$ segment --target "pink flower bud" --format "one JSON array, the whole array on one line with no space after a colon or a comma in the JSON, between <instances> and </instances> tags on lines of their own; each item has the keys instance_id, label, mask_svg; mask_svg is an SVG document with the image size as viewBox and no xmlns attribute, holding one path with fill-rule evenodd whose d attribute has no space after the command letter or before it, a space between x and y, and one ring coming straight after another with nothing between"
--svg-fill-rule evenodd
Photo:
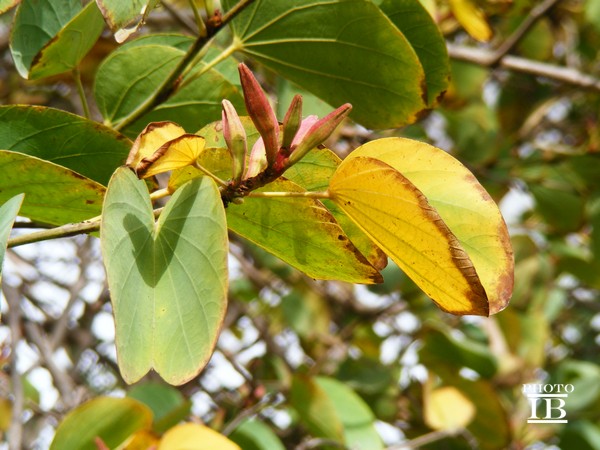
<instances>
[{"instance_id":1,"label":"pink flower bud","mask_svg":"<svg viewBox=\"0 0 600 450\"><path fill-rule=\"evenodd\" d=\"M245 130L237 113L232 103L227 100L222 100L222 111L223 133L227 146L231 153L233 164L233 178L236 182L241 180L245 171L247 147L247 139Z\"/></svg>"},{"instance_id":2,"label":"pink flower bud","mask_svg":"<svg viewBox=\"0 0 600 450\"><path fill-rule=\"evenodd\" d=\"M248 67L242 63L238 67L247 111L264 142L267 162L269 166L274 162L279 149L279 125L274 112L264 92Z\"/></svg>"}]
</instances>

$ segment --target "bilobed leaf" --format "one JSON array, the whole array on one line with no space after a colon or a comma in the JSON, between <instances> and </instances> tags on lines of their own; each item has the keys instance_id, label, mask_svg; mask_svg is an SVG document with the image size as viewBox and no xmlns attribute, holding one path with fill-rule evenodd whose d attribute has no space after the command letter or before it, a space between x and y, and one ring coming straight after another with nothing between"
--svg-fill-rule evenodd
<instances>
[{"instance_id":1,"label":"bilobed leaf","mask_svg":"<svg viewBox=\"0 0 600 450\"><path fill-rule=\"evenodd\" d=\"M107 127L73 114L50 108L36 106L0 105L0 149L9 150L26 154L59 164L100 183L105 185L116 168L124 162L132 143L127 138Z\"/></svg>"},{"instance_id":2,"label":"bilobed leaf","mask_svg":"<svg viewBox=\"0 0 600 450\"><path fill-rule=\"evenodd\" d=\"M474 417L476 412L476 408L468 398L456 388L451 386L445 386L426 392L424 402L424 420L427 425L434 430L454 432L467 427Z\"/></svg>"},{"instance_id":3,"label":"bilobed leaf","mask_svg":"<svg viewBox=\"0 0 600 450\"><path fill-rule=\"evenodd\" d=\"M374 283L381 282L381 275L353 245L330 213L319 201L308 198L257 198L247 197L241 205L231 204L227 209L228 226L234 232L255 243L313 278L338 280L356 283ZM302 188L289 180L279 179L256 191L303 192Z\"/></svg>"},{"instance_id":4,"label":"bilobed leaf","mask_svg":"<svg viewBox=\"0 0 600 450\"><path fill-rule=\"evenodd\" d=\"M131 384L153 369L169 383L179 385L196 376L211 356L226 309L228 276L227 265L228 242L224 210L220 195L213 181L206 177L193 180L177 190L155 223L147 187L127 168L118 168L109 185L103 209L101 232L102 250L107 271L115 318L117 354L120 369L124 380Z\"/></svg>"},{"instance_id":5,"label":"bilobed leaf","mask_svg":"<svg viewBox=\"0 0 600 450\"><path fill-rule=\"evenodd\" d=\"M115 39L119 42L124 42L130 35L136 31L150 11L155 7L159 0L130 0L126 1L118 0L95 0L110 28L115 34Z\"/></svg>"},{"instance_id":6,"label":"bilobed leaf","mask_svg":"<svg viewBox=\"0 0 600 450\"><path fill-rule=\"evenodd\" d=\"M428 105L432 106L448 87L450 76L450 68L445 41L438 27L420 1L408 0L385 0L378 6L390 19L408 40L418 56L424 70L427 89Z\"/></svg>"},{"instance_id":7,"label":"bilobed leaf","mask_svg":"<svg viewBox=\"0 0 600 450\"><path fill-rule=\"evenodd\" d=\"M52 450L96 450L95 437L99 438L110 448L117 448L136 432L150 428L152 424L152 413L148 407L133 399L127 398L98 397L72 410L63 420L58 427L50 448Z\"/></svg>"},{"instance_id":8,"label":"bilobed leaf","mask_svg":"<svg viewBox=\"0 0 600 450\"><path fill-rule=\"evenodd\" d=\"M283 2L279 0L263 0L254 2L234 19L232 25L239 50L333 105L341 105L349 101L353 106L351 117L368 128L389 128L412 122L424 107L424 72L418 57L406 38L372 2L361 0L296 0ZM223 4L226 10L235 4L235 0L225 0Z\"/></svg>"},{"instance_id":9,"label":"bilobed leaf","mask_svg":"<svg viewBox=\"0 0 600 450\"><path fill-rule=\"evenodd\" d=\"M93 2L82 8L80 0L68 0L57 3L50 0L23 0L17 9L13 26L10 45L15 65L21 76L25 78L36 79L58 74L74 69L92 47L100 35L104 27L102 17L97 7Z\"/></svg>"},{"instance_id":10,"label":"bilobed leaf","mask_svg":"<svg viewBox=\"0 0 600 450\"><path fill-rule=\"evenodd\" d=\"M161 440L157 450L242 450L238 445L219 433L203 425L192 423L185 423L172 428L165 434Z\"/></svg>"},{"instance_id":11,"label":"bilobed leaf","mask_svg":"<svg viewBox=\"0 0 600 450\"><path fill-rule=\"evenodd\" d=\"M25 193L26 197L21 210L21 215L40 222L56 225L61 225L71 222L77 222L91 218L100 214L105 190L104 186L69 169L38 158L15 152L0 150L0 171L3 175L0 179L0 203L19 193Z\"/></svg>"},{"instance_id":12,"label":"bilobed leaf","mask_svg":"<svg viewBox=\"0 0 600 450\"><path fill-rule=\"evenodd\" d=\"M458 241L426 198L408 179L392 167L377 159L363 156L348 158L341 164L331 180L329 191L332 198L400 267L441 309L456 314L466 314L489 315L488 302L484 291L468 257Z\"/></svg>"},{"instance_id":13,"label":"bilobed leaf","mask_svg":"<svg viewBox=\"0 0 600 450\"><path fill-rule=\"evenodd\" d=\"M489 302L489 313L493 314L503 309L507 305L512 293L514 274L514 262L511 242L506 225L497 205L469 170L445 151L424 143L402 138L389 138L370 142L351 153L350 158L366 156L380 160L396 169L422 192L460 243L460 245L472 262Z\"/></svg>"},{"instance_id":14,"label":"bilobed leaf","mask_svg":"<svg viewBox=\"0 0 600 450\"><path fill-rule=\"evenodd\" d=\"M134 170L140 178L147 178L166 171L175 170L193 164L200 155L204 149L205 140L203 137L191 134L185 134L185 130L173 122L151 122L137 137L129 154L126 164Z\"/></svg>"},{"instance_id":15,"label":"bilobed leaf","mask_svg":"<svg viewBox=\"0 0 600 450\"><path fill-rule=\"evenodd\" d=\"M22 203L24 195L22 193L11 198L0 206L0 280L1 282L2 266L5 254L8 239L16 217L18 213Z\"/></svg>"}]
</instances>

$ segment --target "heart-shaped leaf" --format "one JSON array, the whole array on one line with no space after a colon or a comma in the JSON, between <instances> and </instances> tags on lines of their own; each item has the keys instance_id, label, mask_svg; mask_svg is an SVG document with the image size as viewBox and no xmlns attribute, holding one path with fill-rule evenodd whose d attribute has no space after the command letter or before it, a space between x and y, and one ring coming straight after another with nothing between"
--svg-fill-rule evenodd
<instances>
[{"instance_id":1,"label":"heart-shaped leaf","mask_svg":"<svg viewBox=\"0 0 600 450\"><path fill-rule=\"evenodd\" d=\"M219 192L212 180L206 177L194 179L177 190L156 223L146 185L127 168L122 167L116 171L109 184L103 210L101 230L102 251L107 271L115 319L118 362L123 378L131 384L153 369L171 384L178 385L188 381L199 373L211 356L226 309L228 276L227 265L228 243L224 209Z\"/></svg>"}]
</instances>

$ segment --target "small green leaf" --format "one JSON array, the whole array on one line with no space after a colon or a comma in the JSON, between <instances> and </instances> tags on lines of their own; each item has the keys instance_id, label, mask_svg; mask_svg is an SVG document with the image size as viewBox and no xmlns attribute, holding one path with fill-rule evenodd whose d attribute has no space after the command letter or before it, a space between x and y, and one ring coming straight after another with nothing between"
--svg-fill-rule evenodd
<instances>
[{"instance_id":1,"label":"small green leaf","mask_svg":"<svg viewBox=\"0 0 600 450\"><path fill-rule=\"evenodd\" d=\"M24 196L23 194L19 194L6 201L0 208L0 280L1 282L2 270L2 265L6 249L8 239L16 217L21 206Z\"/></svg>"},{"instance_id":2,"label":"small green leaf","mask_svg":"<svg viewBox=\"0 0 600 450\"><path fill-rule=\"evenodd\" d=\"M425 76L419 58L406 38L372 2L361 0L324 1L318 0L297 0L285 2L277 0L261 0L253 3L235 18L232 25L238 49L331 104L337 106L348 102L353 105L351 117L368 128L385 128L396 127L416 120L418 113L425 108L424 97ZM235 0L225 0L223 4L226 10L235 4Z\"/></svg>"},{"instance_id":3,"label":"small green leaf","mask_svg":"<svg viewBox=\"0 0 600 450\"><path fill-rule=\"evenodd\" d=\"M344 429L342 421L338 415L334 405L327 392L312 378L301 375L296 375L293 379L290 392L290 401L291 405L299 415L299 419L303 424L313 435L330 439L342 443L344 439Z\"/></svg>"},{"instance_id":4,"label":"small green leaf","mask_svg":"<svg viewBox=\"0 0 600 450\"><path fill-rule=\"evenodd\" d=\"M281 441L273 431L264 423L254 419L250 419L243 422L233 431L229 437L232 441L239 445L244 450L284 450L285 448Z\"/></svg>"},{"instance_id":5,"label":"small green leaf","mask_svg":"<svg viewBox=\"0 0 600 450\"><path fill-rule=\"evenodd\" d=\"M92 47L100 35L104 27L102 17L96 5L93 1L83 8L78 0L69 0L57 3L50 0L23 0L17 9L13 26L10 45L15 65L21 76L31 79L37 79L66 72L75 68Z\"/></svg>"},{"instance_id":6,"label":"small green leaf","mask_svg":"<svg viewBox=\"0 0 600 450\"><path fill-rule=\"evenodd\" d=\"M123 377L128 384L137 381L151 369L156 370L168 383L177 385L187 382L198 374L211 356L226 309L228 273L227 268L228 241L224 210L220 195L213 181L206 177L193 180L177 190L155 224L151 203L146 186L128 168L118 168L109 184L103 209L101 232L102 249L111 293L116 326L116 339L118 362Z\"/></svg>"},{"instance_id":7,"label":"small green leaf","mask_svg":"<svg viewBox=\"0 0 600 450\"><path fill-rule=\"evenodd\" d=\"M79 116L55 109L37 106L27 106L9 105L0 107L0 149L9 150L26 154L59 164L100 183L105 185L116 168L124 162L132 144L128 139L107 127Z\"/></svg>"},{"instance_id":8,"label":"small green leaf","mask_svg":"<svg viewBox=\"0 0 600 450\"><path fill-rule=\"evenodd\" d=\"M328 279L367 284L381 282L381 275L353 245L328 210L317 200L306 198L257 198L247 197L241 205L231 204L227 209L228 226L234 232L255 243L311 277L319 279ZM304 190L291 181L280 179L256 191L302 192Z\"/></svg>"},{"instance_id":9,"label":"small green leaf","mask_svg":"<svg viewBox=\"0 0 600 450\"><path fill-rule=\"evenodd\" d=\"M146 383L134 385L127 395L127 396L143 403L150 407L154 415L153 428L156 432L162 433L183 420L188 416L191 408L191 402L184 397L178 389L156 382L146 382Z\"/></svg>"},{"instance_id":10,"label":"small green leaf","mask_svg":"<svg viewBox=\"0 0 600 450\"><path fill-rule=\"evenodd\" d=\"M302 422L315 436L327 438L346 444L357 450L374 450L383 449L383 443L374 426L375 416L368 406L354 391L335 379L324 377L309 378L302 376L296 376L293 381L290 396L290 402L299 415Z\"/></svg>"},{"instance_id":11,"label":"small green leaf","mask_svg":"<svg viewBox=\"0 0 600 450\"><path fill-rule=\"evenodd\" d=\"M109 448L117 448L136 432L142 430L150 429L152 422L152 413L148 407L133 399L125 398L98 397L78 407L70 412L59 425L49 450L98 450L94 440L99 437Z\"/></svg>"},{"instance_id":12,"label":"small green leaf","mask_svg":"<svg viewBox=\"0 0 600 450\"><path fill-rule=\"evenodd\" d=\"M0 150L0 172L4 174L0 179L0 202L20 192L26 193L26 197L21 210L21 215L40 222L56 225L61 225L71 222L78 222L100 215L105 187L69 169L38 158L15 152Z\"/></svg>"}]
</instances>

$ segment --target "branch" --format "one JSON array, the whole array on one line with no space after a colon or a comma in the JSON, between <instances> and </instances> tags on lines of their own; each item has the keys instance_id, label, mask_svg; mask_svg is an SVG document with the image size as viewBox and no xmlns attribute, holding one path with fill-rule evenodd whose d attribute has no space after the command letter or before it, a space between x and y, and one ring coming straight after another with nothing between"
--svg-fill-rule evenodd
<instances>
[{"instance_id":1,"label":"branch","mask_svg":"<svg viewBox=\"0 0 600 450\"><path fill-rule=\"evenodd\" d=\"M548 78L557 81L573 85L578 87L600 91L600 79L584 73L576 69L535 61L520 57L509 55L505 55L496 63L499 67L510 70ZM492 66L494 59L494 52L483 49L451 44L447 44L448 52L449 56L456 60L468 62L483 66Z\"/></svg>"},{"instance_id":2,"label":"branch","mask_svg":"<svg viewBox=\"0 0 600 450\"><path fill-rule=\"evenodd\" d=\"M99 230L100 226L100 217L79 223L72 223L49 229L22 235L9 239L7 247L10 248L26 244L33 243L45 240L60 238L69 237L81 234L88 234Z\"/></svg>"},{"instance_id":3,"label":"branch","mask_svg":"<svg viewBox=\"0 0 600 450\"><path fill-rule=\"evenodd\" d=\"M22 415L24 408L24 393L22 380L17 368L17 348L21 337L21 313L20 302L21 294L17 289L4 284L4 293L9 307L8 316L8 323L11 337L10 342L11 357L10 360L11 388L13 397L12 410L12 416L8 433L9 450L18 450L22 448L23 432Z\"/></svg>"},{"instance_id":4,"label":"branch","mask_svg":"<svg viewBox=\"0 0 600 450\"><path fill-rule=\"evenodd\" d=\"M214 15L213 18L209 19L206 28L206 34L200 35L192 45L188 51L183 57L179 63L156 90L153 95L120 122L114 126L115 130L119 131L124 129L165 101L176 91L181 80L182 75L198 54L204 47L215 35L238 15L242 11L255 0L240 0L238 3L222 16Z\"/></svg>"}]
</instances>

